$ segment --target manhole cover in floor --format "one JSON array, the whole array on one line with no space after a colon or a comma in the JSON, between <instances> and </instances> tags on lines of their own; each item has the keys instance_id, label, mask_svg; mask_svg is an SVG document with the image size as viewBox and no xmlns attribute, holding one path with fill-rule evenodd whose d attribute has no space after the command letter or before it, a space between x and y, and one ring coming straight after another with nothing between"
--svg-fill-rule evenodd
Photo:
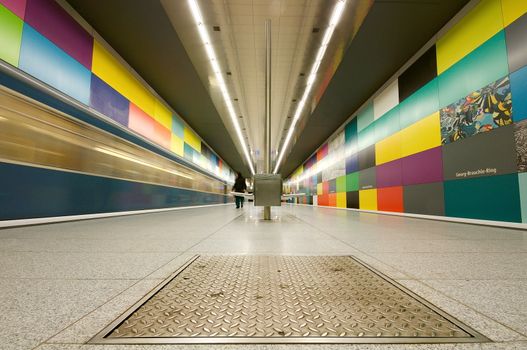
<instances>
[{"instance_id":1,"label":"manhole cover in floor","mask_svg":"<svg viewBox=\"0 0 527 350\"><path fill-rule=\"evenodd\" d=\"M484 342L486 338L406 289L353 257L345 256L245 256L196 256L93 339L90 343L141 344L166 343L405 343Z\"/></svg>"}]
</instances>

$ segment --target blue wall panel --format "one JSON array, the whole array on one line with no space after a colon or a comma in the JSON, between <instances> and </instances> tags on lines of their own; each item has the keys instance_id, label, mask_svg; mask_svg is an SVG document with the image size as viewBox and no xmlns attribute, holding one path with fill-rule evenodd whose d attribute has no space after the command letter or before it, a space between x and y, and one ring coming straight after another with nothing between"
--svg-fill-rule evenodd
<instances>
[{"instance_id":1,"label":"blue wall panel","mask_svg":"<svg viewBox=\"0 0 527 350\"><path fill-rule=\"evenodd\" d=\"M184 139L184 124L180 118L178 116L174 115L172 118L172 131L174 134L182 139Z\"/></svg>"},{"instance_id":2,"label":"blue wall panel","mask_svg":"<svg viewBox=\"0 0 527 350\"><path fill-rule=\"evenodd\" d=\"M228 202L226 196L182 189L82 174L4 163L0 164L0 220L75 215L175 207L210 204L218 204Z\"/></svg>"},{"instance_id":3,"label":"blue wall panel","mask_svg":"<svg viewBox=\"0 0 527 350\"><path fill-rule=\"evenodd\" d=\"M512 96L513 110L513 120L516 122L527 118L527 66L518 70L510 75L511 92Z\"/></svg>"},{"instance_id":4,"label":"blue wall panel","mask_svg":"<svg viewBox=\"0 0 527 350\"><path fill-rule=\"evenodd\" d=\"M125 126L128 126L129 106L129 101L94 74L92 74L91 83L91 89L90 106L101 113L112 118L112 119Z\"/></svg>"},{"instance_id":5,"label":"blue wall panel","mask_svg":"<svg viewBox=\"0 0 527 350\"><path fill-rule=\"evenodd\" d=\"M91 72L82 65L29 26L25 23L23 31L22 43L20 57L19 68L66 94L87 105L89 104L90 96L90 90Z\"/></svg>"}]
</instances>

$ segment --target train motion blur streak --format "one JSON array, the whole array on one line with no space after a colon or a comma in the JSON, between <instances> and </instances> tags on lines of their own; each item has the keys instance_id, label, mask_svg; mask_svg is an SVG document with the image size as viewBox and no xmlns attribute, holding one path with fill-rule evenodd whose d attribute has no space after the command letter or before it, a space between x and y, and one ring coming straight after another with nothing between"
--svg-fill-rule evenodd
<instances>
[{"instance_id":1,"label":"train motion blur streak","mask_svg":"<svg viewBox=\"0 0 527 350\"><path fill-rule=\"evenodd\" d=\"M210 177L140 147L109 133L72 118L42 104L1 86L0 89L0 161L76 172L138 182L174 187L216 194L226 194L227 186L221 181Z\"/></svg>"}]
</instances>

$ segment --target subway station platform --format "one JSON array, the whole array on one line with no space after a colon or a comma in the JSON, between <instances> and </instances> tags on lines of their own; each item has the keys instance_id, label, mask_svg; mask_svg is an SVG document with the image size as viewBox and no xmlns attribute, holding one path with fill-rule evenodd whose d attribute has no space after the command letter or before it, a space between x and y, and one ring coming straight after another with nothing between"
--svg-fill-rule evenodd
<instances>
[{"instance_id":1,"label":"subway station platform","mask_svg":"<svg viewBox=\"0 0 527 350\"><path fill-rule=\"evenodd\" d=\"M232 204L205 208L177 210L157 213L5 229L0 230L0 309L0 342L2 349L28 349L51 350L74 349L119 349L527 349L527 306L524 302L527 285L527 232L518 230L407 218L326 208L318 208L296 205L273 208L273 222L261 221L261 210L248 205L238 211ZM237 256L240 261L265 256L284 261L298 257L351 257L457 321L489 339L481 342L461 343L454 339L446 344L385 344L373 337L370 344L278 344L265 344L215 344L181 344L173 345L92 344L94 337L116 320L197 255L202 259L212 256ZM341 272L350 268L347 263L332 270ZM279 330L276 335L285 339L288 335ZM221 266L238 263L223 261ZM274 294L270 285L269 295Z\"/></svg>"}]
</instances>

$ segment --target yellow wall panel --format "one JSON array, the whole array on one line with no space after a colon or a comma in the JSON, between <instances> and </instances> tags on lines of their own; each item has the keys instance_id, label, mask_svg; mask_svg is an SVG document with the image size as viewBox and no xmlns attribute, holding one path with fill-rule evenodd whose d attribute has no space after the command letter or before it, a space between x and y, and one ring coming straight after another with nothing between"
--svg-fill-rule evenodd
<instances>
[{"instance_id":1,"label":"yellow wall panel","mask_svg":"<svg viewBox=\"0 0 527 350\"><path fill-rule=\"evenodd\" d=\"M182 157L184 157L184 141L176 135L172 134L171 137L171 151L178 155Z\"/></svg>"},{"instance_id":2,"label":"yellow wall panel","mask_svg":"<svg viewBox=\"0 0 527 350\"><path fill-rule=\"evenodd\" d=\"M94 44L92 66L92 71L100 78L149 115L153 117L155 106L155 98L122 64L99 43L95 40Z\"/></svg>"},{"instance_id":3,"label":"yellow wall panel","mask_svg":"<svg viewBox=\"0 0 527 350\"><path fill-rule=\"evenodd\" d=\"M401 146L401 134L402 133L398 132L383 140L379 142L375 145L375 152L376 164L378 165L401 158L402 157Z\"/></svg>"},{"instance_id":4,"label":"yellow wall panel","mask_svg":"<svg viewBox=\"0 0 527 350\"><path fill-rule=\"evenodd\" d=\"M441 145L440 116L439 112L435 112L429 116L400 131L401 133L401 149L402 157L404 157L430 149Z\"/></svg>"},{"instance_id":5,"label":"yellow wall panel","mask_svg":"<svg viewBox=\"0 0 527 350\"><path fill-rule=\"evenodd\" d=\"M377 210L377 189L371 189L367 190L363 190L359 191L359 205L360 209L367 210Z\"/></svg>"},{"instance_id":6,"label":"yellow wall panel","mask_svg":"<svg viewBox=\"0 0 527 350\"><path fill-rule=\"evenodd\" d=\"M483 0L477 5L471 11L456 24L442 37L438 40L436 45L437 51L437 62L438 74L440 74L483 43L503 28L503 18L500 0ZM523 2L526 0L513 0L512 1Z\"/></svg>"},{"instance_id":7,"label":"yellow wall panel","mask_svg":"<svg viewBox=\"0 0 527 350\"><path fill-rule=\"evenodd\" d=\"M186 143L199 152L201 152L201 141L199 137L191 130L185 126L184 131L184 139L185 143Z\"/></svg>"},{"instance_id":8,"label":"yellow wall panel","mask_svg":"<svg viewBox=\"0 0 527 350\"><path fill-rule=\"evenodd\" d=\"M503 14L503 18L504 26L507 26L513 22L521 16L527 12L527 1L523 0L501 0L502 4Z\"/></svg>"},{"instance_id":9,"label":"yellow wall panel","mask_svg":"<svg viewBox=\"0 0 527 350\"><path fill-rule=\"evenodd\" d=\"M172 126L172 115L171 111L167 108L166 108L164 104L157 99L155 99L154 115L153 116L155 120L168 129L171 130Z\"/></svg>"},{"instance_id":10,"label":"yellow wall panel","mask_svg":"<svg viewBox=\"0 0 527 350\"><path fill-rule=\"evenodd\" d=\"M322 183L318 183L317 186L317 195L322 195L323 193L323 185Z\"/></svg>"},{"instance_id":11,"label":"yellow wall panel","mask_svg":"<svg viewBox=\"0 0 527 350\"><path fill-rule=\"evenodd\" d=\"M337 207L340 208L346 208L346 192L338 192L337 195Z\"/></svg>"}]
</instances>

